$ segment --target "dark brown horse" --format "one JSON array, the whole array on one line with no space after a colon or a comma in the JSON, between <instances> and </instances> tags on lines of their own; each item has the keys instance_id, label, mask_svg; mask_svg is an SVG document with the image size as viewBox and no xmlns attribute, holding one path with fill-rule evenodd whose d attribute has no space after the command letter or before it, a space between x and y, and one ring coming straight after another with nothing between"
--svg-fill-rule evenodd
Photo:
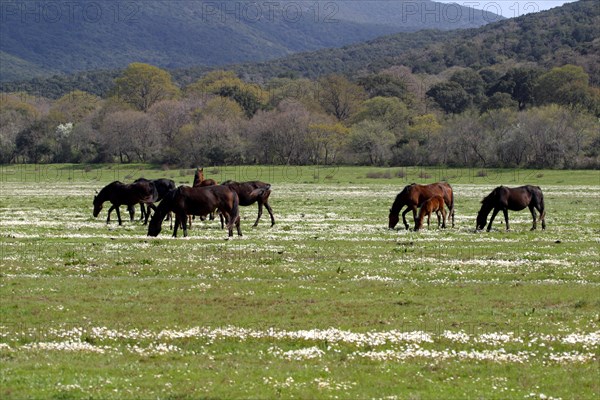
<instances>
[{"instance_id":1,"label":"dark brown horse","mask_svg":"<svg viewBox=\"0 0 600 400\"><path fill-rule=\"evenodd\" d=\"M106 186L94 197L93 202L94 209L93 212L94 217L97 217L102 209L104 202L109 201L113 204L108 210L107 225L110 221L110 215L113 210L116 210L118 220L120 226L122 223L119 207L122 205L127 205L130 212L130 219L133 220L132 206L139 203L151 204L157 200L158 194L156 188L152 182L148 181L129 184L124 184L118 181L114 181Z\"/></svg>"},{"instance_id":2,"label":"dark brown horse","mask_svg":"<svg viewBox=\"0 0 600 400\"><path fill-rule=\"evenodd\" d=\"M157 236L160 232L162 228L162 223L167 213L171 211L176 215L173 237L176 237L180 223L184 232L184 237L187 236L187 215L205 215L217 209L224 215L227 220L228 236L233 236L233 226L236 225L238 236L242 235L240 227L239 206L239 200L237 194L226 187L219 185L214 186L200 187L195 188L186 186L181 186L176 189L169 192L161 202L156 211L149 224L148 236Z\"/></svg>"},{"instance_id":3,"label":"dark brown horse","mask_svg":"<svg viewBox=\"0 0 600 400\"><path fill-rule=\"evenodd\" d=\"M156 188L158 195L156 201L161 201L168 192L176 188L175 182L173 180L164 178L158 179L149 180L144 178L140 178L133 182L135 183L140 182L152 182ZM153 203L147 204L147 208L144 203L140 203L141 219L146 225L150 216L150 209L157 210ZM133 212L129 209L130 214ZM166 219L170 219L168 215Z\"/></svg>"},{"instance_id":4,"label":"dark brown horse","mask_svg":"<svg viewBox=\"0 0 600 400\"><path fill-rule=\"evenodd\" d=\"M446 216L445 203L443 196L433 196L421 204L418 216L415 220L415 232L421 229L423 225L423 221L426 215L427 217L427 224L429 229L430 223L430 219L431 213L435 212L437 216L438 224L438 229L440 226L440 213L442 216L442 226L445 225Z\"/></svg>"},{"instance_id":5,"label":"dark brown horse","mask_svg":"<svg viewBox=\"0 0 600 400\"><path fill-rule=\"evenodd\" d=\"M482 206L477 216L476 230L481 230L485 227L488 214L493 210L487 229L488 233L491 229L492 223L499 210L503 210L506 226L506 230L509 230L508 210L515 211L520 211L528 207L531 213L533 220L533 225L531 230L537 229L536 218L536 208L540 213L539 219L542 223L542 229L546 229L545 218L545 209L543 195L541 188L537 186L526 185L524 186L513 188L502 186L497 187L487 196L481 202Z\"/></svg>"},{"instance_id":6,"label":"dark brown horse","mask_svg":"<svg viewBox=\"0 0 600 400\"><path fill-rule=\"evenodd\" d=\"M418 206L433 196L442 196L449 209L449 216L452 220L452 227L454 227L454 199L452 187L445 181L426 185L422 185L414 183L406 186L396 197L389 213L389 228L393 230L399 221L399 213L405 205L407 209L402 213L402 217L405 229L409 229L409 224L407 223L405 215L412 210L414 219L416 220ZM444 221L442 228L446 227Z\"/></svg>"},{"instance_id":7,"label":"dark brown horse","mask_svg":"<svg viewBox=\"0 0 600 400\"><path fill-rule=\"evenodd\" d=\"M253 227L257 226L262 215L263 209L263 205L267 210L271 219L271 226L275 225L275 221L272 209L268 202L269 197L271 193L271 185L260 181L236 182L231 180L222 183L223 186L226 186L237 193L239 197L240 206L249 206L255 203L258 203L258 215Z\"/></svg>"}]
</instances>

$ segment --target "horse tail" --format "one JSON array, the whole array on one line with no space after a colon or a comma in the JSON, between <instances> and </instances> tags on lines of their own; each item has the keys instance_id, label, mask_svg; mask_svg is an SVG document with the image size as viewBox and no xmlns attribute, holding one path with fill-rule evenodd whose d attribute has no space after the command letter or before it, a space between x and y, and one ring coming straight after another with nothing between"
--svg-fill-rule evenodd
<instances>
[{"instance_id":1,"label":"horse tail","mask_svg":"<svg viewBox=\"0 0 600 400\"><path fill-rule=\"evenodd\" d=\"M233 196L233 202L231 210L231 216L230 214L231 220L230 222L232 227L237 224L239 219L240 219L239 206L239 197L235 191L231 190L231 192Z\"/></svg>"},{"instance_id":2,"label":"horse tail","mask_svg":"<svg viewBox=\"0 0 600 400\"><path fill-rule=\"evenodd\" d=\"M539 210L540 212L539 221L543 221L545 218L545 207L543 193L540 187L537 187L536 195L539 196L538 200Z\"/></svg>"},{"instance_id":3,"label":"horse tail","mask_svg":"<svg viewBox=\"0 0 600 400\"><path fill-rule=\"evenodd\" d=\"M250 194L250 197L263 197L266 192L270 190L271 185L269 184L268 183L265 187L261 187L253 190Z\"/></svg>"}]
</instances>

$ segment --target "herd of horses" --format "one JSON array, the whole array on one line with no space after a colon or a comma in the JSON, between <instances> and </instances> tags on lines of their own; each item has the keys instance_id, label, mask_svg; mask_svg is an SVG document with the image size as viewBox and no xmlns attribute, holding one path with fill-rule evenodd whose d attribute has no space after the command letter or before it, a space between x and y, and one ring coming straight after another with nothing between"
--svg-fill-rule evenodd
<instances>
[{"instance_id":1,"label":"herd of horses","mask_svg":"<svg viewBox=\"0 0 600 400\"><path fill-rule=\"evenodd\" d=\"M271 226L275 225L275 220L272 209L268 202L271 191L271 184L259 181L237 182L228 180L220 184L211 179L204 179L203 168L197 168L192 186L176 186L174 181L169 179L159 179L151 180L140 178L130 184L126 184L116 181L109 184L93 197L93 214L96 218L107 201L112 204L108 211L106 223L110 223L111 211L116 210L119 225L123 224L118 207L126 205L133 222L135 211L134 207L139 203L144 224L148 224L148 236L156 236L161 232L163 220L172 219L171 215L176 216L172 235L177 237L177 232L180 227L186 237L188 233L188 226L191 222L190 216L199 216L203 218L216 212L220 215L222 228L226 223L228 230L228 237L233 236L233 226L241 237L239 207L258 203L258 216L253 226L257 226L262 215L264 206L269 213L271 220ZM155 211L148 223L151 211ZM155 206L158 201L160 205Z\"/></svg>"},{"instance_id":2,"label":"herd of horses","mask_svg":"<svg viewBox=\"0 0 600 400\"><path fill-rule=\"evenodd\" d=\"M180 227L186 237L193 216L214 218L214 213L218 211L222 229L226 224L228 231L228 237L232 237L234 226L241 237L239 207L258 203L258 215L253 227L257 226L265 207L271 217L271 227L276 223L272 209L268 202L271 191L271 184L259 181L237 182L228 180L220 184L213 180L204 178L203 168L197 168L192 186L176 186L174 181L169 179L159 179L151 180L140 178L129 185L116 181L105 186L93 199L93 217L98 216L105 202L111 202L106 222L110 223L111 211L116 210L119 225L123 224L118 207L125 204L133 222L136 205L140 205L142 219L148 226L148 236L157 236L161 232L163 220L170 220L175 238ZM426 217L429 228L431 214L436 212L438 227L445 228L447 218L454 228L455 207L453 188L446 181L424 185L413 183L405 187L396 197L389 211L389 228L394 229L400 221L400 212L406 207L401 217L406 230L410 229L405 215L412 210L415 231L422 229ZM517 211L529 208L533 221L532 231L537 228L538 217L535 210L540 213L539 220L545 230L545 209L542 191L538 186L527 185L513 188L502 186L497 187L481 201L481 207L477 215L476 230L483 230L487 223L487 231L491 230L492 224L498 212L503 211L506 230L509 230L508 210ZM152 210L154 215L147 224ZM491 211L491 217L488 224L487 219ZM172 215L176 216L174 225Z\"/></svg>"}]
</instances>

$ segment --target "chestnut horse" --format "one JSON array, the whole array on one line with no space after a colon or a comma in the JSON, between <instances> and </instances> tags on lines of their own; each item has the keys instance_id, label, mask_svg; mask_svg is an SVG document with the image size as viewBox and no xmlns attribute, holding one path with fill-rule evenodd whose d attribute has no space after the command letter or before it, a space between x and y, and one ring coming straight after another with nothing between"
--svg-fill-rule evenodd
<instances>
[{"instance_id":1,"label":"chestnut horse","mask_svg":"<svg viewBox=\"0 0 600 400\"><path fill-rule=\"evenodd\" d=\"M402 217L405 229L409 229L409 224L407 223L405 215L412 210L414 219L416 220L418 206L431 197L439 195L443 197L445 203L449 209L449 216L452 220L452 227L454 227L454 199L452 187L446 182L432 183L434 184L422 185L413 183L407 186L397 195L389 213L389 228L393 230L399 221L399 213L405 205L408 208L402 213ZM444 221L442 228L446 227Z\"/></svg>"},{"instance_id":2,"label":"chestnut horse","mask_svg":"<svg viewBox=\"0 0 600 400\"><path fill-rule=\"evenodd\" d=\"M119 225L122 225L119 207L122 205L127 205L130 214L130 218L133 222L133 205L140 203L150 204L157 201L158 193L155 186L152 182L148 181L135 182L131 184L124 184L118 181L114 181L103 188L93 199L93 216L97 217L102 209L104 202L109 201L113 204L108 210L107 225L110 221L110 213L116 209Z\"/></svg>"},{"instance_id":3,"label":"chestnut horse","mask_svg":"<svg viewBox=\"0 0 600 400\"><path fill-rule=\"evenodd\" d=\"M440 226L440 212L443 219L443 223L445 226L446 214L444 198L441 196L433 196L421 204L418 216L415 220L415 226L414 230L417 231L421 229L423 225L423 221L425 216L427 216L427 224L429 229L430 223L430 217L432 212L436 212L438 223L438 229Z\"/></svg>"},{"instance_id":4,"label":"chestnut horse","mask_svg":"<svg viewBox=\"0 0 600 400\"><path fill-rule=\"evenodd\" d=\"M513 188L502 186L497 187L487 196L481 202L482 206L477 216L476 230L481 230L485 227L488 214L493 210L487 229L488 233L491 229L492 223L499 210L503 210L506 226L506 230L509 230L508 210L515 211L520 211L528 207L533 219L533 225L531 230L537 229L536 218L536 208L540 213L539 219L542 223L542 229L546 229L545 218L545 210L543 194L541 188L537 186L527 185L519 187Z\"/></svg>"},{"instance_id":5,"label":"chestnut horse","mask_svg":"<svg viewBox=\"0 0 600 400\"><path fill-rule=\"evenodd\" d=\"M250 206L256 202L258 205L258 215L253 227L257 226L262 215L263 209L263 205L267 210L271 219L271 226L275 225L275 221L272 209L268 202L269 197L271 193L271 185L267 183L259 181L237 182L228 180L221 185L226 186L237 193L239 197L240 206Z\"/></svg>"},{"instance_id":6,"label":"chestnut horse","mask_svg":"<svg viewBox=\"0 0 600 400\"><path fill-rule=\"evenodd\" d=\"M176 237L178 229L181 223L185 238L187 235L187 215L205 215L217 209L224 215L227 220L228 236L233 236L233 226L236 226L238 235L242 236L240 227L239 206L239 200L237 194L226 187L219 185L214 186L198 187L181 186L176 189L169 192L161 202L151 220L149 224L148 233L149 236L157 236L160 232L162 228L162 223L167 213L171 211L176 215L173 236Z\"/></svg>"},{"instance_id":7,"label":"chestnut horse","mask_svg":"<svg viewBox=\"0 0 600 400\"><path fill-rule=\"evenodd\" d=\"M193 182L192 187L201 187L217 185L216 181L212 179L205 179L204 173L202 168L197 167L195 173ZM192 220L195 219L195 216L189 215L188 222L190 229L192 225ZM214 220L214 211L212 211L208 214L210 221ZM223 230L224 224L223 219L221 216L221 225ZM200 218L203 222L205 219L205 215L201 215Z\"/></svg>"},{"instance_id":8,"label":"chestnut horse","mask_svg":"<svg viewBox=\"0 0 600 400\"><path fill-rule=\"evenodd\" d=\"M193 187L197 187L217 185L216 181L212 179L205 179L203 171L203 168L198 168L197 166L196 170L193 183Z\"/></svg>"}]
</instances>

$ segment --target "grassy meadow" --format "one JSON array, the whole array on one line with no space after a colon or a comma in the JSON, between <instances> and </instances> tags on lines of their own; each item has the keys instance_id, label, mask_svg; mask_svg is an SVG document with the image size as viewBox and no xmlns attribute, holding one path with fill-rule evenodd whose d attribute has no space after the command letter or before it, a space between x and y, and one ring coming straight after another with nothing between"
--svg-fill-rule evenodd
<instances>
[{"instance_id":1,"label":"grassy meadow","mask_svg":"<svg viewBox=\"0 0 600 400\"><path fill-rule=\"evenodd\" d=\"M131 181L139 177L174 179L177 184L191 184L194 170L164 169L148 166L0 165L0 397L4 399L38 398L167 399L206 398L340 398L425 399L446 398L507 399L591 399L600 397L600 171L500 170L432 168L303 167L232 167L204 168L207 179L262 180L272 184L271 201L277 224L271 228L266 210L257 229L251 227L258 211L255 205L241 209L243 237L227 240L217 221L195 221L187 238L172 238L166 221L160 237L150 238L140 221L130 222L123 206L124 225L118 227L115 213L106 225L107 204L97 220L91 215L94 192L114 180ZM410 182L427 183L447 179L455 190L456 227L441 230L432 225L420 232L387 229L388 210L396 194ZM500 213L491 232L474 232L479 200L500 184L511 186L530 184L542 186L547 210L547 231L532 231L529 211L509 212L511 231L505 232Z\"/></svg>"}]
</instances>

